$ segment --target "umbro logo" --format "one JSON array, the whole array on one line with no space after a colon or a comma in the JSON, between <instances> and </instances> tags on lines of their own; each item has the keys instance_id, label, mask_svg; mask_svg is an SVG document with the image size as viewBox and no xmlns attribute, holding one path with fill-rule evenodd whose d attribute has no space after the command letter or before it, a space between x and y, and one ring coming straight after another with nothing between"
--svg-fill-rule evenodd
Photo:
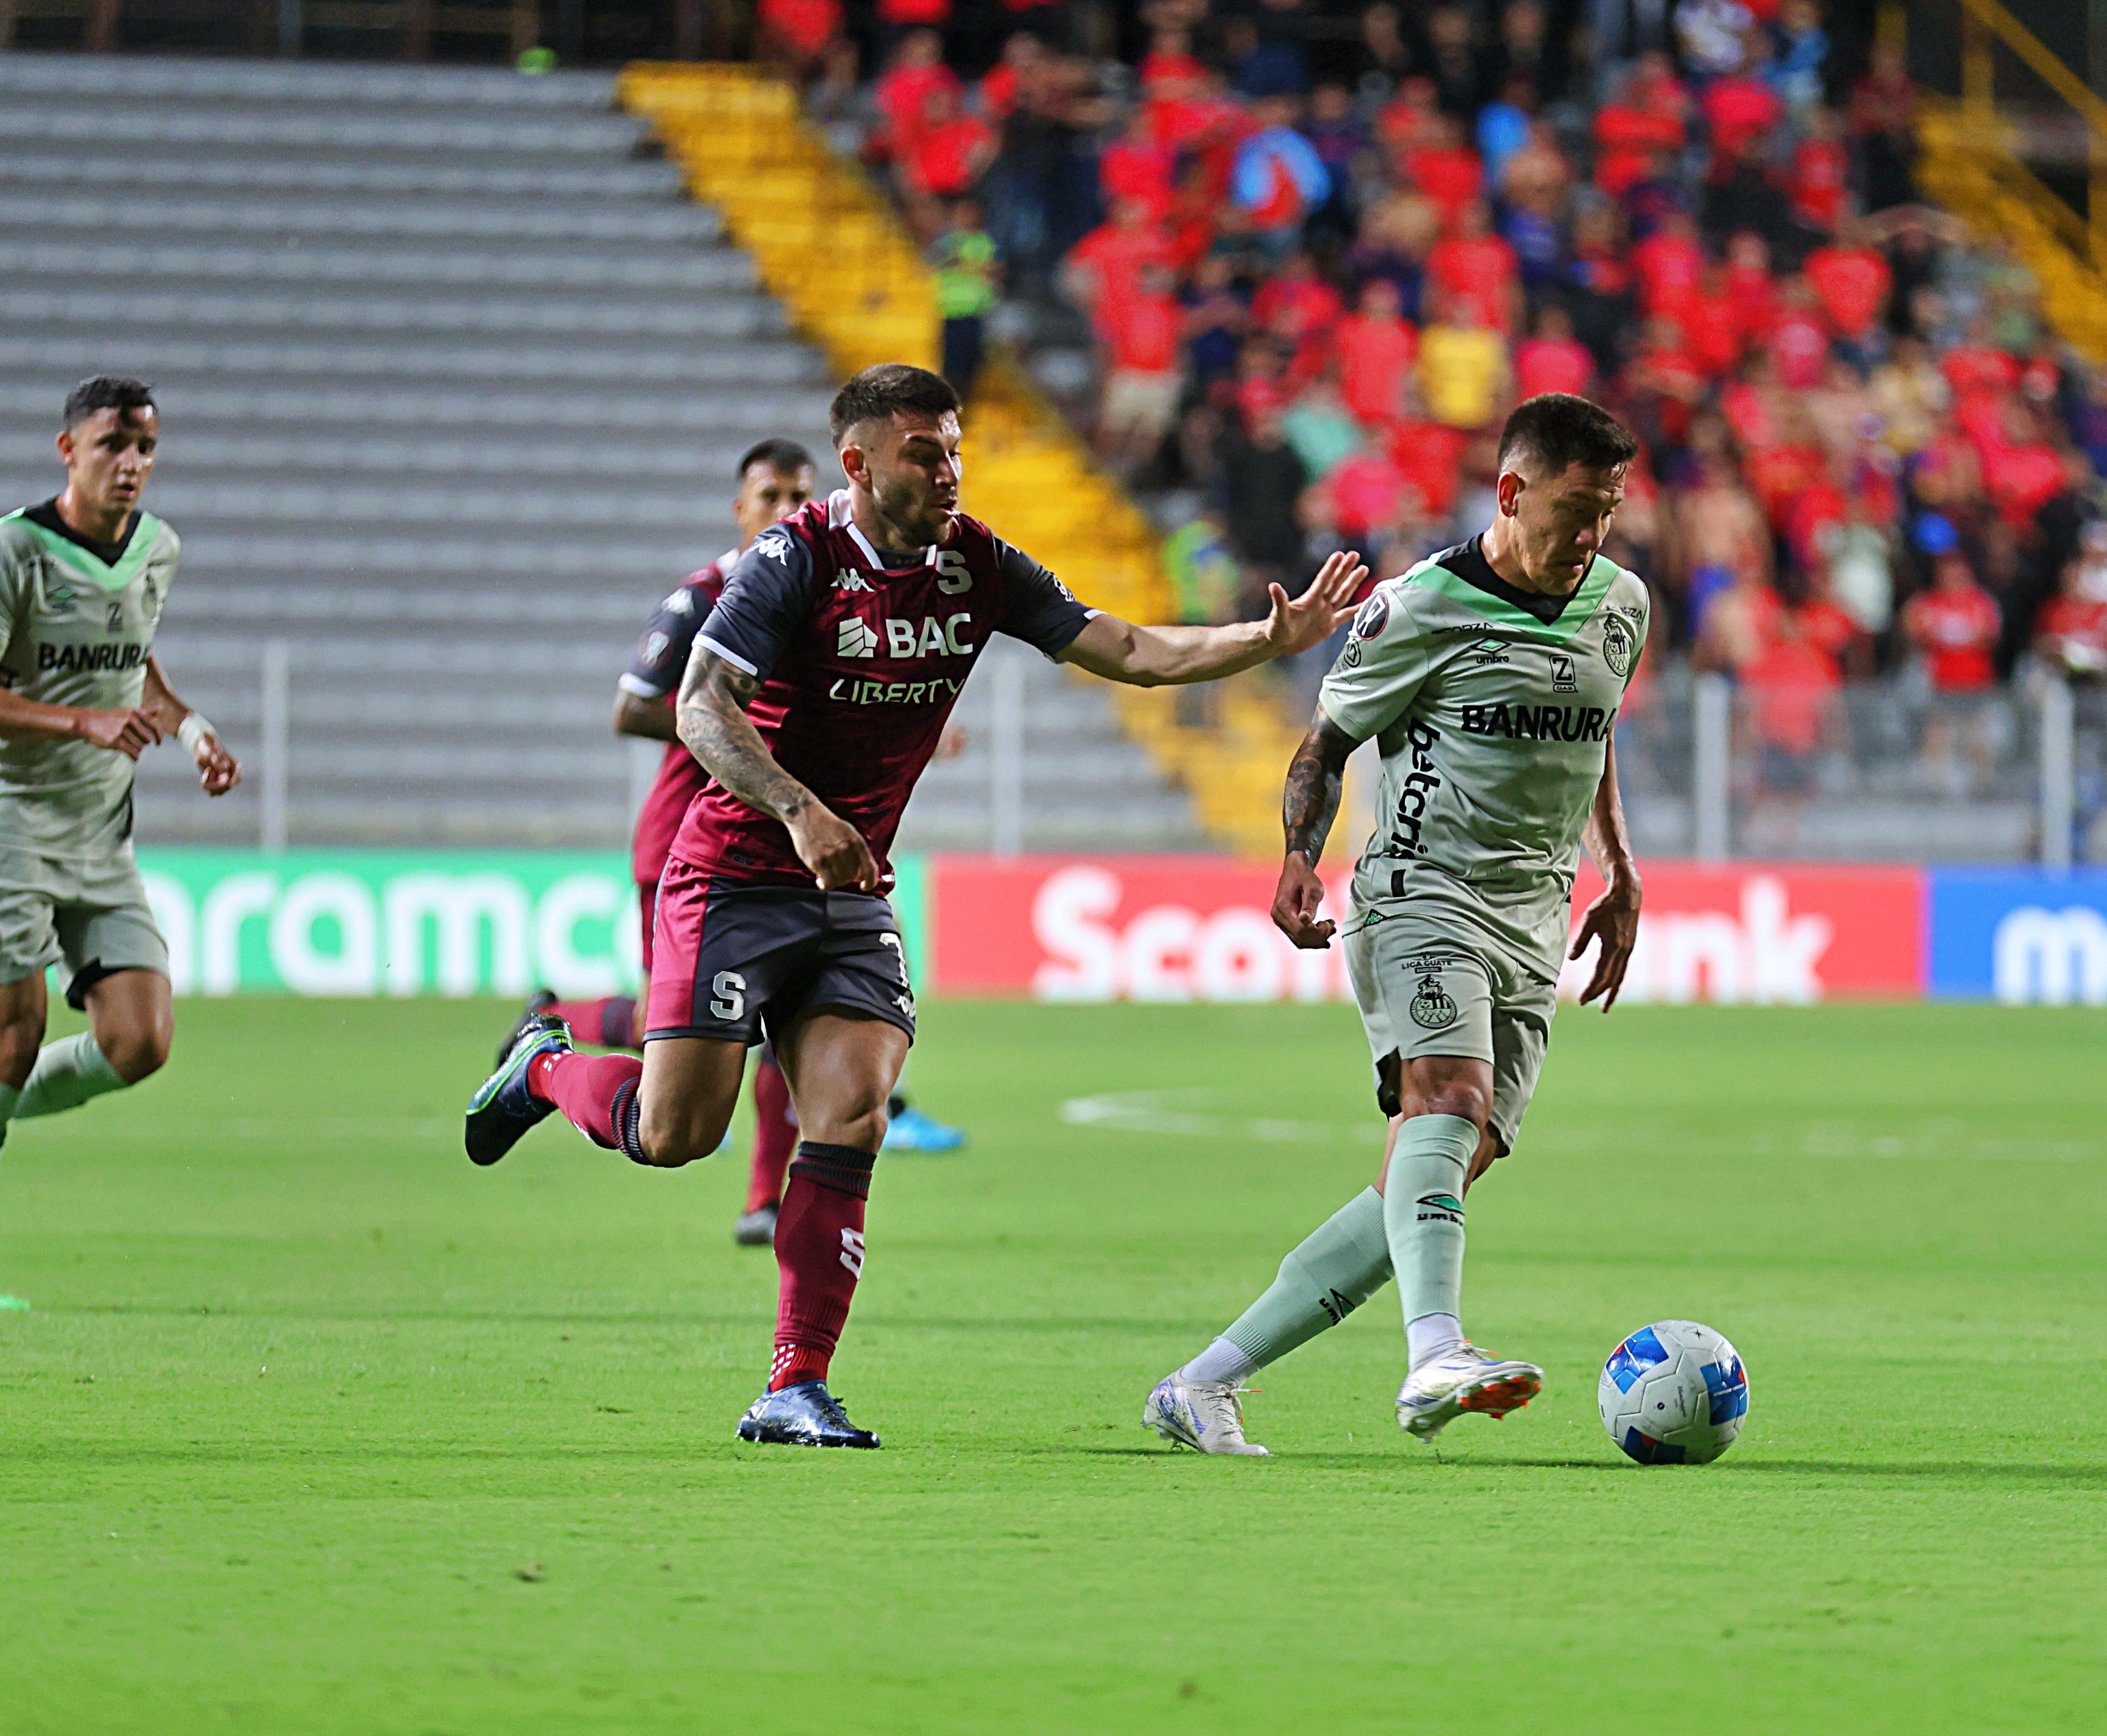
<instances>
[{"instance_id":1,"label":"umbro logo","mask_svg":"<svg viewBox=\"0 0 2107 1736\"><path fill-rule=\"evenodd\" d=\"M839 623L838 638L838 654L842 657L867 659L874 658L880 641L878 633L867 623L857 617L851 617Z\"/></svg>"},{"instance_id":2,"label":"umbro logo","mask_svg":"<svg viewBox=\"0 0 2107 1736\"><path fill-rule=\"evenodd\" d=\"M860 592L870 592L874 588L857 569L849 568L838 572L834 582L834 588L838 591Z\"/></svg>"},{"instance_id":3,"label":"umbro logo","mask_svg":"<svg viewBox=\"0 0 2107 1736\"><path fill-rule=\"evenodd\" d=\"M1480 640L1471 648L1471 653L1476 665L1481 668L1495 665L1507 665L1512 660L1506 645L1498 639L1487 638Z\"/></svg>"}]
</instances>

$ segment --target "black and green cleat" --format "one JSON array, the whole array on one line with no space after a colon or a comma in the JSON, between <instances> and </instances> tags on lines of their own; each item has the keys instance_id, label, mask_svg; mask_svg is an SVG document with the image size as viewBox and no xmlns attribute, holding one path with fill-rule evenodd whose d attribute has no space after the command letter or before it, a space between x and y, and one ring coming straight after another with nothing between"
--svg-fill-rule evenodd
<instances>
[{"instance_id":1,"label":"black and green cleat","mask_svg":"<svg viewBox=\"0 0 2107 1736\"><path fill-rule=\"evenodd\" d=\"M570 1027L561 1019L543 1016L528 1020L498 1068L472 1095L465 1114L465 1146L470 1160L482 1167L501 1160L524 1135L552 1113L552 1106L534 1099L528 1091L528 1064L543 1053L572 1051Z\"/></svg>"}]
</instances>

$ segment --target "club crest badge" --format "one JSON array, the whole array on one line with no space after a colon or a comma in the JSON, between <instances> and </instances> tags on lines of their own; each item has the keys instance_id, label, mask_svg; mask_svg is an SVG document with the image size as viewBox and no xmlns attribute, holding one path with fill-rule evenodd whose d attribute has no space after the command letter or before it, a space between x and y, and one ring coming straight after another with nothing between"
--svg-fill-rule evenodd
<instances>
[{"instance_id":1,"label":"club crest badge","mask_svg":"<svg viewBox=\"0 0 2107 1736\"><path fill-rule=\"evenodd\" d=\"M1422 977L1408 1010L1415 1022L1426 1029L1440 1029L1453 1023L1459 1016L1459 1007L1434 976Z\"/></svg>"},{"instance_id":2,"label":"club crest badge","mask_svg":"<svg viewBox=\"0 0 2107 1736\"><path fill-rule=\"evenodd\" d=\"M1613 673L1620 677L1627 675L1631 667L1634 648L1634 642L1630 630L1619 616L1610 614L1605 617L1602 642L1604 659Z\"/></svg>"}]
</instances>

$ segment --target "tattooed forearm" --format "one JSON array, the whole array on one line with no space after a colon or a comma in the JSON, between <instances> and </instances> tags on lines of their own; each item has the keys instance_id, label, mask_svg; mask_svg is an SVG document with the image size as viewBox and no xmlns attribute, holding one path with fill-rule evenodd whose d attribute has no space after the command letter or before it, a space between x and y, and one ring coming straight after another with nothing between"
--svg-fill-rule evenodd
<instances>
[{"instance_id":1,"label":"tattooed forearm","mask_svg":"<svg viewBox=\"0 0 2107 1736\"><path fill-rule=\"evenodd\" d=\"M744 711L760 686L758 680L699 645L684 678L676 711L677 735L695 758L730 793L756 810L787 823L814 803L812 794L776 762Z\"/></svg>"},{"instance_id":2,"label":"tattooed forearm","mask_svg":"<svg viewBox=\"0 0 2107 1736\"><path fill-rule=\"evenodd\" d=\"M1283 798L1283 822L1288 852L1300 854L1314 866L1321 856L1341 798L1344 767L1356 744L1319 713L1297 750L1287 772Z\"/></svg>"}]
</instances>

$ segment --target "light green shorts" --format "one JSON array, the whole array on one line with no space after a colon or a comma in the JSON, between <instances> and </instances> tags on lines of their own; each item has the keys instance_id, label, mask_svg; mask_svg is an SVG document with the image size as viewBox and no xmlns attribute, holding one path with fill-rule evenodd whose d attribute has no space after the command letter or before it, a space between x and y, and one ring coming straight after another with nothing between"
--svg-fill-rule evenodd
<instances>
[{"instance_id":1,"label":"light green shorts","mask_svg":"<svg viewBox=\"0 0 2107 1736\"><path fill-rule=\"evenodd\" d=\"M142 883L128 848L121 854L86 863L52 858L13 850L0 850L0 983L16 983L62 960L71 974L65 997L76 1010L84 1008L86 993L100 978L124 969L144 969L168 974L168 950L152 915Z\"/></svg>"},{"instance_id":2,"label":"light green shorts","mask_svg":"<svg viewBox=\"0 0 2107 1736\"><path fill-rule=\"evenodd\" d=\"M1377 1069L1379 1100L1385 1095L1384 1064L1392 1055L1404 1060L1435 1055L1473 1058L1490 1063L1494 1075L1490 1128L1506 1149L1512 1149L1541 1070L1555 1009L1557 985L1521 969L1501 947L1449 909L1417 911L1408 899L1354 910L1344 942L1349 973Z\"/></svg>"}]
</instances>

